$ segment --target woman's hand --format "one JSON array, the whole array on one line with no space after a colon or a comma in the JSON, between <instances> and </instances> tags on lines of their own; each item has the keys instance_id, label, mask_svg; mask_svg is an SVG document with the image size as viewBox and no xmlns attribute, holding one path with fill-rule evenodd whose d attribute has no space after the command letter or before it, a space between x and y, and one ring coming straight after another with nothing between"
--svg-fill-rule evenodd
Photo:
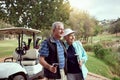
<instances>
[{"instance_id":1,"label":"woman's hand","mask_svg":"<svg viewBox=\"0 0 120 80\"><path fill-rule=\"evenodd\" d=\"M79 63L80 68L81 67L83 63L83 60L80 60Z\"/></svg>"}]
</instances>

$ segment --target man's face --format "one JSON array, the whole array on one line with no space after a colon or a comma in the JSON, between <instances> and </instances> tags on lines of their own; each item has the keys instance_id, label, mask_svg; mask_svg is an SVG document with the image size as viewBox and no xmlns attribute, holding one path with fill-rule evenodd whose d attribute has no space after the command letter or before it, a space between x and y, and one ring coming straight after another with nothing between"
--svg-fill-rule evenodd
<instances>
[{"instance_id":1,"label":"man's face","mask_svg":"<svg viewBox=\"0 0 120 80\"><path fill-rule=\"evenodd\" d=\"M60 25L59 25L53 30L53 34L57 37L61 38L61 37L64 32L64 27Z\"/></svg>"}]
</instances>

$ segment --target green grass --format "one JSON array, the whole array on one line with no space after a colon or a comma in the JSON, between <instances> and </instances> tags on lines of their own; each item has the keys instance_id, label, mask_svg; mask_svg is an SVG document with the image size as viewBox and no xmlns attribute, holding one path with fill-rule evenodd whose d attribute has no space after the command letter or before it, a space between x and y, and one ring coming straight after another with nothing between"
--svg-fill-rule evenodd
<instances>
[{"instance_id":1,"label":"green grass","mask_svg":"<svg viewBox=\"0 0 120 80\"><path fill-rule=\"evenodd\" d=\"M108 78L112 78L113 77L111 73L108 65L106 64L101 60L97 58L96 58L94 54L90 52L86 52L88 53L88 60L86 64L87 68L88 68L89 72L95 73L106 77ZM0 41L0 57L2 57L12 55L13 52L18 45L17 44L17 40L2 40L4 41ZM107 40L114 40L111 38L117 39L119 39L113 36L104 36L106 37L100 36L96 36L98 37L94 37L94 40L100 40L98 39L106 40L106 38L109 38Z\"/></svg>"},{"instance_id":2,"label":"green grass","mask_svg":"<svg viewBox=\"0 0 120 80\"><path fill-rule=\"evenodd\" d=\"M12 55L13 52L17 46L17 40L4 40L0 41L0 57L2 57Z\"/></svg>"},{"instance_id":3,"label":"green grass","mask_svg":"<svg viewBox=\"0 0 120 80\"><path fill-rule=\"evenodd\" d=\"M18 44L17 39L13 40L12 39L10 40L0 40L0 58L6 56L8 56L12 55L12 54L14 51L18 46ZM27 45L27 37L24 41L26 42ZM33 42L31 42L31 47L34 47L32 46Z\"/></svg>"},{"instance_id":4,"label":"green grass","mask_svg":"<svg viewBox=\"0 0 120 80\"><path fill-rule=\"evenodd\" d=\"M87 68L88 68L89 72L91 72L104 76L108 78L112 78L110 77L112 76L110 72L109 66L105 64L102 60L96 58L94 54L89 52L88 53L88 60L86 64Z\"/></svg>"},{"instance_id":5,"label":"green grass","mask_svg":"<svg viewBox=\"0 0 120 80\"><path fill-rule=\"evenodd\" d=\"M102 35L98 35L93 37L93 41L105 41L103 40L108 41L112 41L119 40L120 38L120 36L115 36L115 33L114 35L112 34L100 34Z\"/></svg>"}]
</instances>

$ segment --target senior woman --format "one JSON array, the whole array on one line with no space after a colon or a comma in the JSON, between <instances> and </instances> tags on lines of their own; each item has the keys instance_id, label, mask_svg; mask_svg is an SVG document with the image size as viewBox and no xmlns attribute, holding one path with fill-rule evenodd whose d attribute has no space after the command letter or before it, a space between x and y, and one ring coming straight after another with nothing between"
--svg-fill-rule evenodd
<instances>
[{"instance_id":1,"label":"senior woman","mask_svg":"<svg viewBox=\"0 0 120 80\"><path fill-rule=\"evenodd\" d=\"M74 36L75 32L76 31L74 31L69 28L68 28L64 30L64 34L63 35L65 40L66 40L65 44L67 51L67 70L68 68L67 73L67 80L85 80L85 79L87 75L88 71L85 65L86 62L88 58L86 53L80 41L75 40L75 34Z\"/></svg>"}]
</instances>

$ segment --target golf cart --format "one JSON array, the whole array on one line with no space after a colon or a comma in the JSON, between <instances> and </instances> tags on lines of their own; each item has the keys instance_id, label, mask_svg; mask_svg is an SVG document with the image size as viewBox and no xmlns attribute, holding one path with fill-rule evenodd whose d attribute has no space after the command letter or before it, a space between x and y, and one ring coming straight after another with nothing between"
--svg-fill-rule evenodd
<instances>
[{"instance_id":1,"label":"golf cart","mask_svg":"<svg viewBox=\"0 0 120 80\"><path fill-rule=\"evenodd\" d=\"M36 34L40 33L40 31L38 30L28 28L18 27L13 27L15 28L10 28L0 29L0 34L13 34L17 36L18 38L18 44L17 48L13 51L13 56L11 57L6 58L5 57L4 62L0 63L0 80L36 80L41 78L42 80L42 67L39 62L38 57L39 57L38 48L39 47L38 44L40 39L38 39L36 38ZM24 37L28 38L28 46L26 43L23 38ZM33 41L33 48L31 48L30 43L31 45L31 41ZM25 37L27 36L25 35L27 35L32 36L32 38Z\"/></svg>"}]
</instances>

